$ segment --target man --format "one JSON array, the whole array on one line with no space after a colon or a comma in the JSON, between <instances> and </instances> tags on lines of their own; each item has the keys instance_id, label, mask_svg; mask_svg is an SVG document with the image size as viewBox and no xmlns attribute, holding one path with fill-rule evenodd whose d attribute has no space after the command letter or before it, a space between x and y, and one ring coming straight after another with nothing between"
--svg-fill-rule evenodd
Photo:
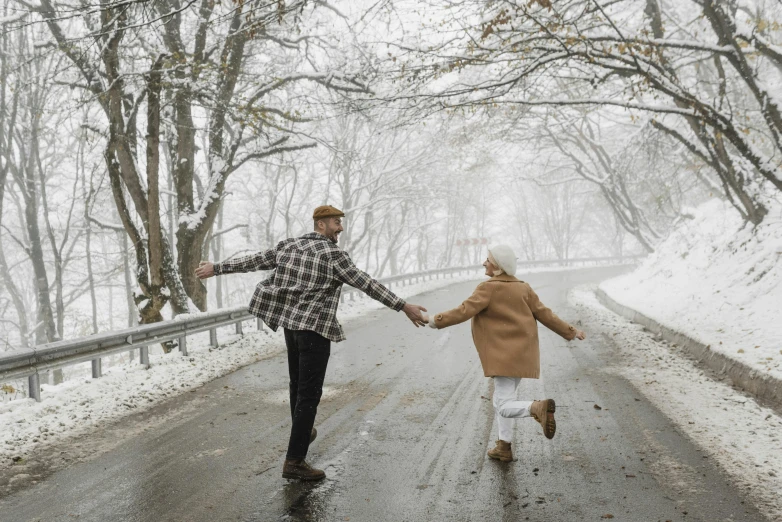
<instances>
[{"instance_id":1,"label":"man","mask_svg":"<svg viewBox=\"0 0 782 522\"><path fill-rule=\"evenodd\" d=\"M250 303L249 310L275 331L279 326L283 326L288 354L292 424L290 439L282 474L284 478L304 480L319 480L326 477L323 471L310 467L305 460L309 445L318 433L313 427L329 357L331 342L345 341L345 334L336 317L342 283L361 290L374 299L394 310L403 311L416 327L425 325L426 321L421 312L426 308L407 303L355 266L347 253L337 246L338 236L343 230L342 224L343 212L331 206L316 207L313 216L315 231L298 238L290 238L278 243L276 247L259 253L218 263L201 262L195 273L201 279L229 273L276 269L274 274L258 284Z\"/></svg>"}]
</instances>

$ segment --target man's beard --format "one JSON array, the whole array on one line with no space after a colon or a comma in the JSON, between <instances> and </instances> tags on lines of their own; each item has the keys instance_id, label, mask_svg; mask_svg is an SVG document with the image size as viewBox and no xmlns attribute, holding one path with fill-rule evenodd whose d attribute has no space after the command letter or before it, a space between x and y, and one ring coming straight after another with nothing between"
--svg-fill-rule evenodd
<instances>
[{"instance_id":1,"label":"man's beard","mask_svg":"<svg viewBox=\"0 0 782 522\"><path fill-rule=\"evenodd\" d=\"M327 236L326 237L332 241L334 244L338 243L338 237L337 233L330 233L332 234L327 234Z\"/></svg>"}]
</instances>

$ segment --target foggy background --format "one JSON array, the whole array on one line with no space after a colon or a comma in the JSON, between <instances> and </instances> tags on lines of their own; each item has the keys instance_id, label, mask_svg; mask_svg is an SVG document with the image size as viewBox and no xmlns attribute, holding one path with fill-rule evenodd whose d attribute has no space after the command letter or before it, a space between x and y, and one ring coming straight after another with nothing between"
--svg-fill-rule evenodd
<instances>
[{"instance_id":1,"label":"foggy background","mask_svg":"<svg viewBox=\"0 0 782 522\"><path fill-rule=\"evenodd\" d=\"M522 261L649 254L702 203L716 197L741 216L741 227L758 227L780 201L780 93L779 2L734 2L717 9L695 2L624 0L604 6L589 1L413 2L104 1L4 0L0 14L0 282L0 350L11 350L167 318L176 314L243 304L262 274L210 279L205 289L191 273L201 259L215 261L268 248L282 239L311 231L313 207L328 203L346 211L345 230L339 241L360 267L376 277L428 269L482 263L489 243L509 243Z\"/></svg>"}]
</instances>

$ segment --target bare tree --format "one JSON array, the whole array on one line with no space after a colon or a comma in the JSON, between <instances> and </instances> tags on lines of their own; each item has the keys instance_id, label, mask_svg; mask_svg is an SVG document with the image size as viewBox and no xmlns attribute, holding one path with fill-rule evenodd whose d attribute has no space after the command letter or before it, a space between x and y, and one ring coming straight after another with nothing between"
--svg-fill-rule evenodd
<instances>
[{"instance_id":1,"label":"bare tree","mask_svg":"<svg viewBox=\"0 0 782 522\"><path fill-rule=\"evenodd\" d=\"M159 320L161 307L170 299L175 312L186 311L188 296L202 310L206 307L205 289L193 273L202 255L204 242L217 215L227 177L245 163L285 151L314 146L313 142L292 139L291 125L302 120L287 107L275 107L274 93L308 80L333 89L364 91L362 84L335 71L299 70L308 37L289 38L306 6L304 1L275 5L254 1L224 5L211 0L183 3L175 0L155 2L151 11L144 2L101 2L100 7L83 6L63 16L56 1L45 0L29 8L44 20L60 51L74 64L81 78L71 77L67 81L98 102L105 115L108 132L104 154L118 213L135 250L142 322ZM153 127L160 130L169 155L177 208L176 255L156 216L160 203L150 200L149 188L159 180L160 154L148 142L157 138L148 132ZM196 165L198 127L195 117L204 113L207 150L201 152L207 167L203 181L198 177ZM245 74L245 66L271 56L275 64L265 63L266 75ZM141 155L139 124L147 119L146 155ZM273 48L280 52L275 56L264 53ZM162 34L162 47L153 35ZM150 100L160 88L160 99ZM139 110L146 101L146 116ZM200 200L194 198L200 184ZM149 119L165 122L150 124Z\"/></svg>"},{"instance_id":2,"label":"bare tree","mask_svg":"<svg viewBox=\"0 0 782 522\"><path fill-rule=\"evenodd\" d=\"M552 107L600 106L626 109L634 119L643 113L651 116L653 125L686 145L690 153L715 170L726 196L749 222L760 223L765 215L763 184L782 191L782 170L775 158L782 154L780 102L774 91L781 65L776 35L768 30L768 21L781 12L780 3L767 2L755 12L742 12L735 3L690 1L662 3L657 0L622 0L608 3L582 0L518 2L502 1L488 3L471 0L439 9L433 5L432 20L443 31L453 30L453 36L439 44L414 47L403 43L396 46L403 59L388 63L395 74L407 77L406 89L385 99L409 100L416 111L426 106L428 111L475 109L494 114Z\"/></svg>"}]
</instances>

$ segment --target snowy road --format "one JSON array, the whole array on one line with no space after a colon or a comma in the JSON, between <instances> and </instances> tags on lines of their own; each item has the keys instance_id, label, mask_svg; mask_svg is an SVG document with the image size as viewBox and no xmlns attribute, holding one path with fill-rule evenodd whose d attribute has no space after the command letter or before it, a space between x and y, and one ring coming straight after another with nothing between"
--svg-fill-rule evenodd
<instances>
[{"instance_id":1,"label":"snowy road","mask_svg":"<svg viewBox=\"0 0 782 522\"><path fill-rule=\"evenodd\" d=\"M616 359L614 342L596 335L581 343L568 343L542 329L542 380L523 382L518 395L531 398L552 397L557 400L558 436L548 442L532 419L517 421L513 447L517 461L507 465L488 460L484 453L496 437L490 401L492 381L483 377L467 323L444 331L416 330L400 315L378 310L358 319L347 329L349 340L333 347L324 396L316 423L320 433L308 460L327 471L328 479L320 484L288 483L279 476L289 428L285 354L272 356L84 439L80 447L50 447L51 458L78 452L80 462L55 472L39 483L0 500L0 521L224 521L442 521L572 521L612 519L627 521L749 521L764 520L715 464L630 384L605 366ZM544 302L569 321L579 319L566 302L567 291L575 285L604 278L615 268L531 275L529 280ZM455 306L472 291L476 283L461 283L411 299L435 312ZM100 454L93 458L83 458L90 450Z\"/></svg>"}]
</instances>

